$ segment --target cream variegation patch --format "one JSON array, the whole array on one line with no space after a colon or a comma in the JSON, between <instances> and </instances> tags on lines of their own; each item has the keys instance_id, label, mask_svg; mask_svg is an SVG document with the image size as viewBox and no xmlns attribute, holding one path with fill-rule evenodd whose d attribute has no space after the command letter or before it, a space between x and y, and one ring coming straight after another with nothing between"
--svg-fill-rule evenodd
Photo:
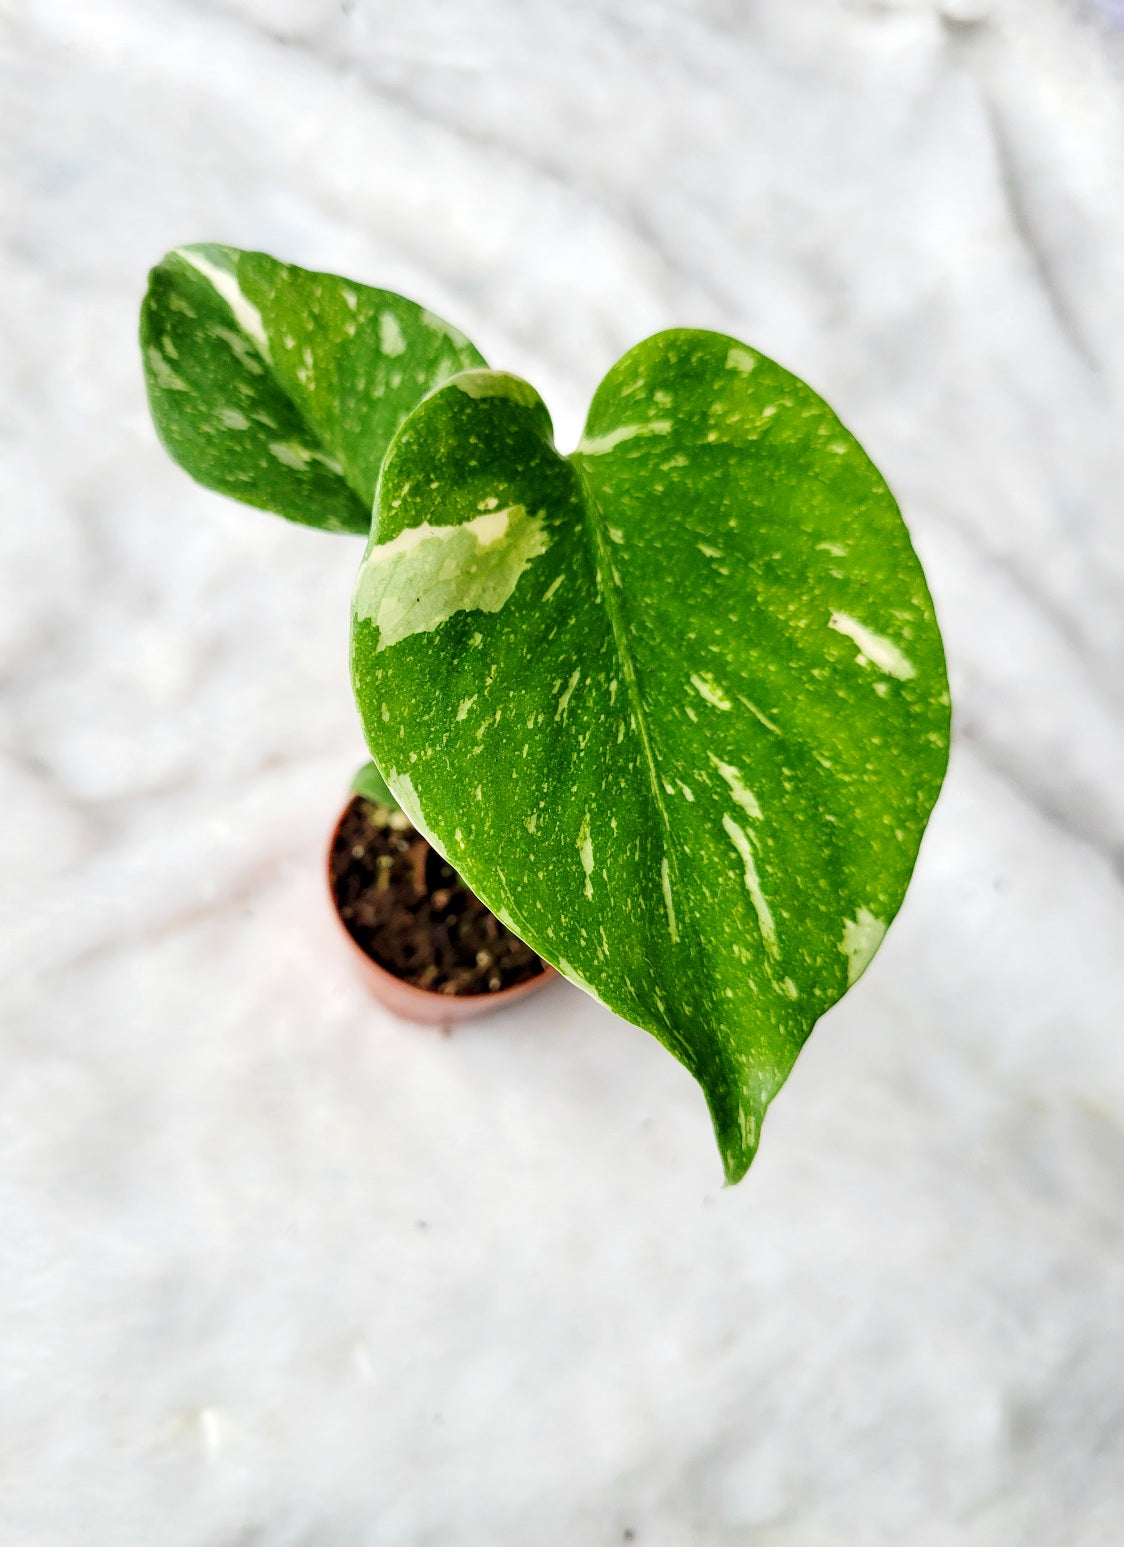
<instances>
[{"instance_id":1,"label":"cream variegation patch","mask_svg":"<svg viewBox=\"0 0 1124 1547\"><path fill-rule=\"evenodd\" d=\"M532 560L545 552L549 544L541 516L529 515L521 504L494 511L459 525L421 525L404 530L391 540L371 547L358 573L354 604L356 618L373 622L379 630L379 651L415 634L434 630L459 611L477 609L496 613L507 601Z\"/></svg>"},{"instance_id":2,"label":"cream variegation patch","mask_svg":"<svg viewBox=\"0 0 1124 1547\"><path fill-rule=\"evenodd\" d=\"M853 985L866 969L879 947L886 933L887 925L865 907L859 907L855 920L845 919L843 934L839 949L848 959L848 986Z\"/></svg>"}]
</instances>

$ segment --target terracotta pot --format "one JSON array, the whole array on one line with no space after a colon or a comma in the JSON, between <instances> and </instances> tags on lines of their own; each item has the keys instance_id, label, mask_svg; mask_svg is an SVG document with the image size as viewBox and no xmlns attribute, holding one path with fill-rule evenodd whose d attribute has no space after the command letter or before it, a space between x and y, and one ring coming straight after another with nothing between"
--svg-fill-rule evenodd
<instances>
[{"instance_id":1,"label":"terracotta pot","mask_svg":"<svg viewBox=\"0 0 1124 1547\"><path fill-rule=\"evenodd\" d=\"M331 863L340 830L350 805L350 800L333 829L327 852L327 871L328 889L333 911L362 976L372 994L386 1008L399 1017L419 1024L445 1026L505 1008L545 987L558 973L546 963L541 973L509 988L481 994L465 995L447 995L414 986L389 971L363 949L351 934L339 913L332 883Z\"/></svg>"}]
</instances>

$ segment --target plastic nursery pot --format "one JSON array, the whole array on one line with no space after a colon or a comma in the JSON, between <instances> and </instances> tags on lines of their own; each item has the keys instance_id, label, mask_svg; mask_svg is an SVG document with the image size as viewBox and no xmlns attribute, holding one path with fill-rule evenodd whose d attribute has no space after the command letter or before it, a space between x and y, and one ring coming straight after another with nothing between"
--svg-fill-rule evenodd
<instances>
[{"instance_id":1,"label":"plastic nursery pot","mask_svg":"<svg viewBox=\"0 0 1124 1547\"><path fill-rule=\"evenodd\" d=\"M343 934L365 982L376 999L395 1015L419 1024L445 1026L504 1008L543 988L557 973L521 943L464 887L463 883L402 814L353 795L333 830L327 853L328 892ZM445 992L409 981L402 973L418 976L409 962L412 945L449 957L450 935L465 914L470 916L457 941L463 957L466 935L481 947L473 962L444 977ZM391 941L385 921L375 930L369 926L383 904L403 895L409 894L395 913L400 920L416 909L415 940ZM394 948L397 961L379 955L371 937L376 934ZM442 971L430 967L436 979Z\"/></svg>"}]
</instances>

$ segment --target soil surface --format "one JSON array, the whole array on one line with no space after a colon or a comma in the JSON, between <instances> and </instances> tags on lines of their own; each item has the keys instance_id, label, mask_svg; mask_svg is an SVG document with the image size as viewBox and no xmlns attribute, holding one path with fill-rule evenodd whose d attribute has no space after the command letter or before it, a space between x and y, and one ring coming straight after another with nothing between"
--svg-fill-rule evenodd
<instances>
[{"instance_id":1,"label":"soil surface","mask_svg":"<svg viewBox=\"0 0 1124 1547\"><path fill-rule=\"evenodd\" d=\"M421 988L456 996L495 993L543 973L544 962L493 915L400 812L355 796L346 811L330 856L330 880L337 909L353 938L372 959L404 981Z\"/></svg>"}]
</instances>

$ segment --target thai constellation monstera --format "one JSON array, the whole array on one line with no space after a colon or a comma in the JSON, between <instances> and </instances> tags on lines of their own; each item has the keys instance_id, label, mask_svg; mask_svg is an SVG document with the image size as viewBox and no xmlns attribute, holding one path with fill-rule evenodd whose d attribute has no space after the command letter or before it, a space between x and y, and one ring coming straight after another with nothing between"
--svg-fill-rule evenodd
<instances>
[{"instance_id":1,"label":"thai constellation monstera","mask_svg":"<svg viewBox=\"0 0 1124 1547\"><path fill-rule=\"evenodd\" d=\"M718 333L672 329L631 348L596 390L582 442L569 457L556 450L548 409L526 381L491 369L458 330L402 297L223 246L178 248L152 272L140 330L152 414L167 450L199 483L302 523L368 538L354 593L351 675L370 751L405 812L495 913L566 977L658 1038L698 1079L710 1107L728 1181L740 1179L757 1149L762 1119L816 1021L864 971L901 903L948 757L949 701L942 645L924 576L891 493L855 439L810 387L747 345Z\"/></svg>"}]
</instances>

